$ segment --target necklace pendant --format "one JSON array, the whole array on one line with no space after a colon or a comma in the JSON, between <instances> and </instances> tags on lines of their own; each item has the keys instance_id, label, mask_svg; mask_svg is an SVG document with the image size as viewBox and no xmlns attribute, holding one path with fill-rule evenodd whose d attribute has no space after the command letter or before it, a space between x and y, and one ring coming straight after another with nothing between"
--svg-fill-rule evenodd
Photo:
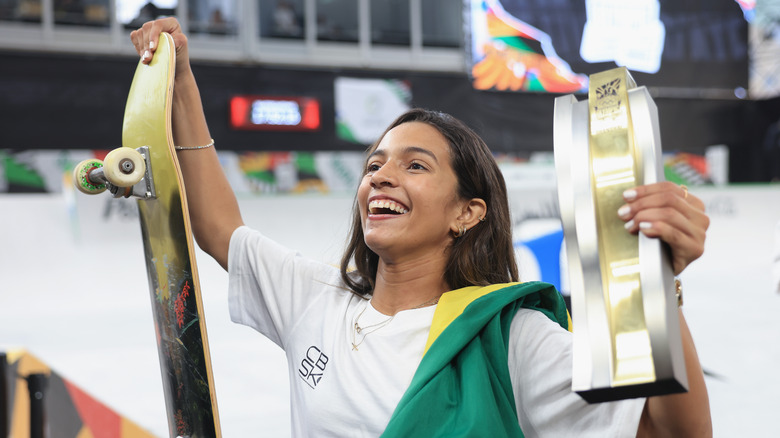
<instances>
[{"instance_id":1,"label":"necklace pendant","mask_svg":"<svg viewBox=\"0 0 780 438\"><path fill-rule=\"evenodd\" d=\"M354 351L357 351L358 350L358 346L354 343L351 343L352 347L353 352Z\"/></svg>"},{"instance_id":2,"label":"necklace pendant","mask_svg":"<svg viewBox=\"0 0 780 438\"><path fill-rule=\"evenodd\" d=\"M354 328L357 334L360 334L362 330L360 326L359 326L357 322L355 322Z\"/></svg>"}]
</instances>

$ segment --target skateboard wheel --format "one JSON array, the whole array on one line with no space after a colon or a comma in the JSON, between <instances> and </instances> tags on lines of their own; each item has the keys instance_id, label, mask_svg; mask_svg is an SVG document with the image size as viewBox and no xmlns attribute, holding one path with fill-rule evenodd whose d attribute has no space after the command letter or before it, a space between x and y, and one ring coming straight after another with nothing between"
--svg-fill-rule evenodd
<instances>
[{"instance_id":1,"label":"skateboard wheel","mask_svg":"<svg viewBox=\"0 0 780 438\"><path fill-rule=\"evenodd\" d=\"M92 170L100 168L104 166L103 161L96 159L87 159L75 166L73 174L73 183L76 188L83 193L88 194L96 194L101 193L107 189L106 185L104 184L92 182L88 177L89 174Z\"/></svg>"},{"instance_id":2,"label":"skateboard wheel","mask_svg":"<svg viewBox=\"0 0 780 438\"><path fill-rule=\"evenodd\" d=\"M127 147L122 147L110 151L105 158L104 163L104 174L109 183L118 187L130 187L140 182L144 175L146 170L144 158L139 152L134 149Z\"/></svg>"}]
</instances>

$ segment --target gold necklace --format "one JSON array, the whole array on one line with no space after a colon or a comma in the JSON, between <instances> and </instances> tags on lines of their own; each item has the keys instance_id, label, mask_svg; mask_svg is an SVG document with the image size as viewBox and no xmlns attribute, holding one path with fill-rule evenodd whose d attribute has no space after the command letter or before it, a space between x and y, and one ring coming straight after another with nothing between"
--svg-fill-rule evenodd
<instances>
[{"instance_id":1,"label":"gold necklace","mask_svg":"<svg viewBox=\"0 0 780 438\"><path fill-rule=\"evenodd\" d=\"M394 318L397 313L391 316L387 319L378 323L362 327L359 324L359 320L367 308L370 304L370 301L360 312L355 319L351 345L353 351L357 351L359 346L360 346L368 335L376 331L389 324ZM414 307L413 307L408 310L416 309L430 305L434 305L438 303L440 297L436 297ZM357 341L357 335L361 334L364 334L358 343ZM373 330L366 331L371 328Z\"/></svg>"},{"instance_id":2,"label":"gold necklace","mask_svg":"<svg viewBox=\"0 0 780 438\"><path fill-rule=\"evenodd\" d=\"M410 309L416 309L427 306L437 304L440 298L440 296L439 296L425 302Z\"/></svg>"},{"instance_id":3,"label":"gold necklace","mask_svg":"<svg viewBox=\"0 0 780 438\"><path fill-rule=\"evenodd\" d=\"M359 319L365 311L370 304L370 301L361 311L356 318L354 324L354 330L352 334L352 350L357 352L359 345L361 345L367 336L377 330L389 324L394 318L395 314L391 316L387 319L378 323L363 327L360 327L359 323ZM357 335L363 333L364 333L360 341L358 343L356 339ZM367 331L365 330L374 328L373 330Z\"/></svg>"}]
</instances>

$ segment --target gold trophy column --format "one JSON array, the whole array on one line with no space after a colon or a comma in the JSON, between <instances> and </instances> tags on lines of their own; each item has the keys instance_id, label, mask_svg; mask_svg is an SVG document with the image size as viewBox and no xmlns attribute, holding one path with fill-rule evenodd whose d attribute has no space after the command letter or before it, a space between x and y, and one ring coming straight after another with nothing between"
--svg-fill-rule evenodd
<instances>
[{"instance_id":1,"label":"gold trophy column","mask_svg":"<svg viewBox=\"0 0 780 438\"><path fill-rule=\"evenodd\" d=\"M650 341L645 322L639 271L638 236L626 233L622 221L617 215L618 208L623 204L622 193L643 181L634 151L634 138L628 101L628 89L635 88L636 84L625 69L616 69L592 75L589 90L590 161L597 226L599 230L598 246L601 272L611 339L613 371L613 385L619 385L654 381L655 377Z\"/></svg>"}]
</instances>

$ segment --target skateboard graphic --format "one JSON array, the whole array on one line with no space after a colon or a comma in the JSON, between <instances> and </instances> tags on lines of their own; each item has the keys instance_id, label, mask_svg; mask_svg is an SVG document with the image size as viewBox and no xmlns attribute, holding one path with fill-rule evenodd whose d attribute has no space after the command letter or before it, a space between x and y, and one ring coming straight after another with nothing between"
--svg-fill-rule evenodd
<instances>
[{"instance_id":1,"label":"skateboard graphic","mask_svg":"<svg viewBox=\"0 0 780 438\"><path fill-rule=\"evenodd\" d=\"M103 161L94 159L83 161L75 167L73 175L76 187L84 193L93 194L108 190L114 197L133 197L137 199L163 385L170 437L221 437L206 329L185 190L172 139L171 118L175 54L173 40L169 34L162 33L153 59L147 66L139 61L130 89L123 120L122 147L110 151Z\"/></svg>"}]
</instances>

